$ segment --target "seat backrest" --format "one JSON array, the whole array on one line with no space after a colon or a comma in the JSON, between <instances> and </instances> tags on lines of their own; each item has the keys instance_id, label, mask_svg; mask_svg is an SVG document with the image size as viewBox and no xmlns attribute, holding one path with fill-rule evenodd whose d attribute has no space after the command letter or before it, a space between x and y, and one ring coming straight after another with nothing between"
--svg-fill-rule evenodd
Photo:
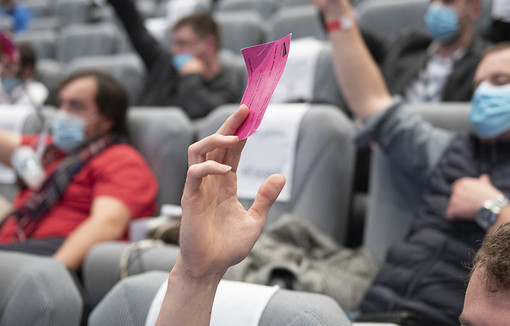
<instances>
[{"instance_id":1,"label":"seat backrest","mask_svg":"<svg viewBox=\"0 0 510 326\"><path fill-rule=\"evenodd\" d=\"M277 1L272 0L223 0L218 3L216 9L218 12L233 11L253 10L260 14L262 17L267 18L271 16L278 7Z\"/></svg>"},{"instance_id":2,"label":"seat backrest","mask_svg":"<svg viewBox=\"0 0 510 326\"><path fill-rule=\"evenodd\" d=\"M355 129L350 120L336 107L328 105L311 105L310 109L305 113L299 126L295 157L295 164L292 179L292 190L289 202L277 201L271 209L267 217L267 223L270 223L285 213L290 213L309 221L341 243L345 242L350 199L351 195L355 150L351 138ZM203 138L215 132L232 112L236 109L238 105L225 105L215 110L197 125L198 138ZM247 208L252 204L252 200L241 199L241 203ZM270 153L261 153L261 155L273 155ZM291 109L288 114L293 114Z\"/></svg>"},{"instance_id":3,"label":"seat backrest","mask_svg":"<svg viewBox=\"0 0 510 326\"><path fill-rule=\"evenodd\" d=\"M266 40L271 41L279 39L292 32L292 38L295 39L305 37L313 37L322 40L326 40L327 36L321 22L319 12L315 6L311 5L298 5L300 6L282 7L274 14L269 22L269 25Z\"/></svg>"},{"instance_id":4,"label":"seat backrest","mask_svg":"<svg viewBox=\"0 0 510 326\"><path fill-rule=\"evenodd\" d=\"M35 255L5 251L0 251L0 290L0 325L79 325L83 309L83 301L70 273L62 263L51 257L46 257Z\"/></svg>"},{"instance_id":5,"label":"seat backrest","mask_svg":"<svg viewBox=\"0 0 510 326\"><path fill-rule=\"evenodd\" d=\"M158 182L159 189L158 200L159 205L166 204L174 204L179 205L186 176L187 166L187 149L194 139L194 129L189 119L181 109L175 108L159 108L135 107L130 109L128 117L128 123L130 135L130 142L144 157L154 173Z\"/></svg>"},{"instance_id":6,"label":"seat backrest","mask_svg":"<svg viewBox=\"0 0 510 326\"><path fill-rule=\"evenodd\" d=\"M338 85L333 64L332 55L332 48L330 42L325 42L319 54L315 76L314 87L312 102L315 103L324 103L334 105L342 109L347 115L351 114L346 110L347 106L342 93Z\"/></svg>"},{"instance_id":7,"label":"seat backrest","mask_svg":"<svg viewBox=\"0 0 510 326\"><path fill-rule=\"evenodd\" d=\"M424 17L430 1L426 0L392 0L378 1L366 0L360 2L356 8L356 12L359 26L373 33L382 35L392 38L409 29L420 30L426 32L426 27ZM479 33L486 35L491 27L490 10L492 4L492 0L482 0L482 9L480 17L476 23L476 28Z\"/></svg>"},{"instance_id":8,"label":"seat backrest","mask_svg":"<svg viewBox=\"0 0 510 326\"><path fill-rule=\"evenodd\" d=\"M57 35L56 31L52 30L29 30L21 32L15 34L14 37L15 42L25 42L31 45L34 50L36 54L38 59L48 58L52 59L55 55L56 39Z\"/></svg>"},{"instance_id":9,"label":"seat backrest","mask_svg":"<svg viewBox=\"0 0 510 326\"><path fill-rule=\"evenodd\" d=\"M119 44L120 34L118 28L112 23L101 23L99 24L70 25L61 31L56 44L56 58L63 63L67 63L76 57L100 55L110 55L116 53Z\"/></svg>"},{"instance_id":10,"label":"seat backrest","mask_svg":"<svg viewBox=\"0 0 510 326\"><path fill-rule=\"evenodd\" d=\"M414 216L415 210L420 201L424 189L414 183L397 170L387 158L384 153L376 147L372 155L369 190L368 211L364 229L364 244L374 255L378 260L383 261L390 246L404 238L408 231ZM472 130L468 115L470 108L469 103L459 103L423 104L409 105L409 109L415 111L432 124L443 128L455 131L461 131Z\"/></svg>"},{"instance_id":11,"label":"seat backrest","mask_svg":"<svg viewBox=\"0 0 510 326\"><path fill-rule=\"evenodd\" d=\"M128 92L130 100L130 103L136 104L139 98L145 84L146 69L145 66L137 54L129 53L124 54L110 55L95 56L77 57L67 64L65 71L66 75L82 69L98 69L106 72L110 74L123 84Z\"/></svg>"},{"instance_id":12,"label":"seat backrest","mask_svg":"<svg viewBox=\"0 0 510 326\"><path fill-rule=\"evenodd\" d=\"M159 288L165 281L168 276L167 272L155 271L127 278L116 285L105 298L93 311L89 319L89 326L107 325L116 326L127 326L144 325L153 299ZM264 309L258 325L263 326L278 325L301 326L313 326L330 325L343 326L350 325L350 323L342 310L334 300L324 295L285 290L278 290L269 301ZM242 298L231 296L234 310L236 300Z\"/></svg>"},{"instance_id":13,"label":"seat backrest","mask_svg":"<svg viewBox=\"0 0 510 326\"><path fill-rule=\"evenodd\" d=\"M90 1L84 0L57 0L55 4L54 14L58 17L58 19L60 26L64 26L74 24L83 24L88 22L89 20L92 6Z\"/></svg>"},{"instance_id":14,"label":"seat backrest","mask_svg":"<svg viewBox=\"0 0 510 326\"><path fill-rule=\"evenodd\" d=\"M257 12L251 11L238 11L232 12L218 12L214 13L214 18L219 27L221 40L221 48L230 50L236 54L240 54L240 50L246 47L260 44L264 41L265 31L263 25L263 19Z\"/></svg>"},{"instance_id":15,"label":"seat backrest","mask_svg":"<svg viewBox=\"0 0 510 326\"><path fill-rule=\"evenodd\" d=\"M43 83L48 89L49 93L46 103L53 105L57 105L58 85L60 81L64 78L64 65L58 61L53 59L42 59L37 61L34 77L37 81L38 80Z\"/></svg>"}]
</instances>

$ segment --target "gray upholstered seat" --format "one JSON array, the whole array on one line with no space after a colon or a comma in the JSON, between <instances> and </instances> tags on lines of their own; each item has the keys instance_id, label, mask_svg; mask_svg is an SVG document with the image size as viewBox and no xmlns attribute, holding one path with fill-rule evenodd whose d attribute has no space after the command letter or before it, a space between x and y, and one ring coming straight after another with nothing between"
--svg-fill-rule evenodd
<instances>
[{"instance_id":1,"label":"gray upholstered seat","mask_svg":"<svg viewBox=\"0 0 510 326\"><path fill-rule=\"evenodd\" d=\"M25 42L31 45L37 55L37 59L41 59L45 58L49 59L53 59L55 55L56 41L57 35L56 31L52 30L30 30L14 34L14 40L17 42Z\"/></svg>"},{"instance_id":2,"label":"gray upholstered seat","mask_svg":"<svg viewBox=\"0 0 510 326\"><path fill-rule=\"evenodd\" d=\"M376 147L372 157L371 175L369 191L368 212L364 232L364 245L369 248L377 259L383 261L389 247L394 243L404 238L412 221L416 205L418 205L424 189L407 178L389 162L384 153ZM443 103L441 104L418 104L410 105L409 109L417 111L426 120L437 126L456 131L472 130L468 115L470 108L469 103Z\"/></svg>"},{"instance_id":3,"label":"gray upholstered seat","mask_svg":"<svg viewBox=\"0 0 510 326\"><path fill-rule=\"evenodd\" d=\"M265 32L262 17L257 12L249 11L237 11L235 12L217 12L214 14L214 18L218 25L220 30L221 44L221 48L230 50L236 54L240 54L240 49L258 44L264 41Z\"/></svg>"},{"instance_id":4,"label":"gray upholstered seat","mask_svg":"<svg viewBox=\"0 0 510 326\"><path fill-rule=\"evenodd\" d=\"M160 205L165 204L180 204L187 168L187 152L188 146L194 141L194 130L188 117L180 108L165 108L135 107L130 109L128 117L128 123L130 134L130 142L142 155L146 160L154 173L158 182L159 191L158 196L158 202Z\"/></svg>"},{"instance_id":5,"label":"gray upholstered seat","mask_svg":"<svg viewBox=\"0 0 510 326\"><path fill-rule=\"evenodd\" d=\"M231 11L252 10L258 13L263 17L267 18L271 16L278 7L277 1L272 0L223 0L218 2L216 10L220 12Z\"/></svg>"},{"instance_id":6,"label":"gray upholstered seat","mask_svg":"<svg viewBox=\"0 0 510 326\"><path fill-rule=\"evenodd\" d=\"M269 25L266 39L270 41L279 39L287 34L292 33L294 39L305 37L314 37L321 40L326 40L327 36L321 24L319 12L315 6L311 5L296 5L298 6L285 7L281 7L271 18Z\"/></svg>"},{"instance_id":7,"label":"gray upholstered seat","mask_svg":"<svg viewBox=\"0 0 510 326\"><path fill-rule=\"evenodd\" d=\"M146 68L138 55L126 53L127 54L108 55L92 56L78 57L74 59L66 65L65 74L66 75L81 69L96 69L104 71L110 74L123 84L128 92L130 99L130 103L136 103L144 87L145 83Z\"/></svg>"},{"instance_id":8,"label":"gray upholstered seat","mask_svg":"<svg viewBox=\"0 0 510 326\"><path fill-rule=\"evenodd\" d=\"M124 279L113 288L97 307L93 311L89 319L89 326L107 325L112 326L136 326L144 324L153 298L161 285L169 275L165 272L151 272ZM342 326L351 325L342 310L334 300L324 295L280 290L271 298L262 314L259 324L261 326Z\"/></svg>"},{"instance_id":9,"label":"gray upholstered seat","mask_svg":"<svg viewBox=\"0 0 510 326\"><path fill-rule=\"evenodd\" d=\"M82 56L109 55L116 53L120 40L120 34L118 28L112 23L102 23L98 24L94 24L70 25L61 31L56 44L56 58L63 63L68 63L73 59Z\"/></svg>"},{"instance_id":10,"label":"gray upholstered seat","mask_svg":"<svg viewBox=\"0 0 510 326\"><path fill-rule=\"evenodd\" d=\"M0 325L7 326L53 326L58 325L79 326L83 308L83 302L74 282L65 266L58 261L50 257L44 257L14 252L0 251Z\"/></svg>"},{"instance_id":11,"label":"gray upholstered seat","mask_svg":"<svg viewBox=\"0 0 510 326\"><path fill-rule=\"evenodd\" d=\"M56 0L55 5L54 14L57 16L60 26L75 24L84 24L89 21L92 5L90 1L84 0Z\"/></svg>"}]
</instances>

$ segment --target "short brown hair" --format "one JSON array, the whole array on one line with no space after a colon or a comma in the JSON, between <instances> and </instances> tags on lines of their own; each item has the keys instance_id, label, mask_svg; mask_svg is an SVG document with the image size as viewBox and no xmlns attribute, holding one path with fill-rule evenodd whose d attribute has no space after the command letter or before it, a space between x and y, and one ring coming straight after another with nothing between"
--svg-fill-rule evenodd
<instances>
[{"instance_id":1,"label":"short brown hair","mask_svg":"<svg viewBox=\"0 0 510 326\"><path fill-rule=\"evenodd\" d=\"M208 36L213 36L216 42L216 50L218 51L221 46L221 40L217 23L214 20L211 15L204 13L191 14L193 15L186 16L177 21L172 28L172 33L179 29L183 27L190 26L200 39L202 39Z\"/></svg>"},{"instance_id":2,"label":"short brown hair","mask_svg":"<svg viewBox=\"0 0 510 326\"><path fill-rule=\"evenodd\" d=\"M478 268L482 268L485 281L485 288L490 292L496 292L502 290L506 290L510 289L510 223L506 223L498 228L494 233L486 236L482 244L473 261L473 267L472 272Z\"/></svg>"},{"instance_id":3,"label":"short brown hair","mask_svg":"<svg viewBox=\"0 0 510 326\"><path fill-rule=\"evenodd\" d=\"M483 55L483 57L485 57L493 53L501 51L510 49L510 42L506 41L505 42L501 42L488 46Z\"/></svg>"},{"instance_id":4,"label":"short brown hair","mask_svg":"<svg viewBox=\"0 0 510 326\"><path fill-rule=\"evenodd\" d=\"M97 89L95 100L100 113L112 121L112 127L110 131L121 135L128 136L127 119L127 111L129 107L129 100L127 92L123 85L112 76L102 71L88 69L86 70L82 70L72 73L63 80L58 87L59 91L67 85L76 80L84 78L92 78L96 81Z\"/></svg>"}]
</instances>

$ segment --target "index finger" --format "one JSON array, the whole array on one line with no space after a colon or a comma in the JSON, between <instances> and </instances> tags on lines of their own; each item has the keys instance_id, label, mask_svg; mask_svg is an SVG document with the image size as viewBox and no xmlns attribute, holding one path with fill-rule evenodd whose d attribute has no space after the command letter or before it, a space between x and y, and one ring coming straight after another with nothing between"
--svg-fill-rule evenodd
<instances>
[{"instance_id":1,"label":"index finger","mask_svg":"<svg viewBox=\"0 0 510 326\"><path fill-rule=\"evenodd\" d=\"M249 113L249 111L248 107L244 104L242 104L237 111L230 116L223 124L219 129L217 133L224 135L234 135L237 130L242 124L247 117Z\"/></svg>"}]
</instances>

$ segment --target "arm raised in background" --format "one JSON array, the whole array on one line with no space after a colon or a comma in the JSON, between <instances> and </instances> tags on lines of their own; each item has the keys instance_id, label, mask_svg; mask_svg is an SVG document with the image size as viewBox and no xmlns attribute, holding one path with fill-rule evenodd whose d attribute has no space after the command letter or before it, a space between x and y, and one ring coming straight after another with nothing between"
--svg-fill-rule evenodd
<instances>
[{"instance_id":1,"label":"arm raised in background","mask_svg":"<svg viewBox=\"0 0 510 326\"><path fill-rule=\"evenodd\" d=\"M146 65L147 69L151 69L151 66L162 53L163 49L157 41L152 36L144 25L144 21L141 15L138 11L133 0L109 0L109 1L123 25L130 39L132 44ZM169 61L170 59L170 52L168 51Z\"/></svg>"},{"instance_id":2,"label":"arm raised in background","mask_svg":"<svg viewBox=\"0 0 510 326\"><path fill-rule=\"evenodd\" d=\"M261 186L252 206L247 212L239 202L237 196L237 182L236 171L245 141L240 141L234 134L250 112L246 106L242 107L232 115L216 133L190 146L188 153L189 167L181 204L183 209L180 234L180 245L181 251L175 266L170 274L167 290L158 319L157 325L209 325L211 309L218 283L229 267L240 262L246 257L256 241L263 227L267 213L284 186L285 180L281 175L270 176Z\"/></svg>"},{"instance_id":3,"label":"arm raised in background","mask_svg":"<svg viewBox=\"0 0 510 326\"><path fill-rule=\"evenodd\" d=\"M8 166L11 166L11 159L12 155L17 148L21 145L21 135L16 133L6 131L0 129L0 162Z\"/></svg>"},{"instance_id":4,"label":"arm raised in background","mask_svg":"<svg viewBox=\"0 0 510 326\"><path fill-rule=\"evenodd\" d=\"M363 40L360 32L356 24L352 28L346 27L329 32L329 37L333 47L333 60L336 76L341 90L351 110L358 118L365 119L374 115L386 108L392 103L392 99L381 73L372 57ZM311 0L323 14L327 25L331 22L339 21L342 17L347 16L354 17L353 9L348 0Z\"/></svg>"}]
</instances>

